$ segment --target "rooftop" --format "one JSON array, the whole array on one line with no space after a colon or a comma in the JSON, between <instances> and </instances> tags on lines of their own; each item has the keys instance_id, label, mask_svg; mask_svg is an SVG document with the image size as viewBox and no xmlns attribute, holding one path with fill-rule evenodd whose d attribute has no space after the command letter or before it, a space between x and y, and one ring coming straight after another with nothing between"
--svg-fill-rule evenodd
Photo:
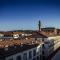
<instances>
[{"instance_id":1,"label":"rooftop","mask_svg":"<svg viewBox=\"0 0 60 60\"><path fill-rule=\"evenodd\" d=\"M8 40L0 41L0 56L1 58L15 54L21 52L35 47L39 45L40 44L42 43L40 41L30 40L32 39L26 40L28 39L24 40Z\"/></svg>"}]
</instances>

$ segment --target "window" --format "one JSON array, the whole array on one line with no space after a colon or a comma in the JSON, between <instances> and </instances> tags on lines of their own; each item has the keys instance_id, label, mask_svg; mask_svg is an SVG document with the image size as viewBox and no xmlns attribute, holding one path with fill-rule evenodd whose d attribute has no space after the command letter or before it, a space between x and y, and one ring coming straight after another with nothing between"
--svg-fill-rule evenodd
<instances>
[{"instance_id":1,"label":"window","mask_svg":"<svg viewBox=\"0 0 60 60\"><path fill-rule=\"evenodd\" d=\"M13 60L13 58L8 59L11 60Z\"/></svg>"},{"instance_id":2,"label":"window","mask_svg":"<svg viewBox=\"0 0 60 60\"><path fill-rule=\"evenodd\" d=\"M44 51L42 51L42 54L44 54Z\"/></svg>"},{"instance_id":3,"label":"window","mask_svg":"<svg viewBox=\"0 0 60 60\"><path fill-rule=\"evenodd\" d=\"M36 56L36 50L33 50L33 56Z\"/></svg>"},{"instance_id":4,"label":"window","mask_svg":"<svg viewBox=\"0 0 60 60\"><path fill-rule=\"evenodd\" d=\"M37 55L39 55L39 53L41 52L37 51Z\"/></svg>"},{"instance_id":5,"label":"window","mask_svg":"<svg viewBox=\"0 0 60 60\"><path fill-rule=\"evenodd\" d=\"M40 55L40 60L42 60L42 55Z\"/></svg>"},{"instance_id":6,"label":"window","mask_svg":"<svg viewBox=\"0 0 60 60\"><path fill-rule=\"evenodd\" d=\"M42 48L45 48L44 44L43 43Z\"/></svg>"},{"instance_id":7,"label":"window","mask_svg":"<svg viewBox=\"0 0 60 60\"><path fill-rule=\"evenodd\" d=\"M18 56L17 56L16 60L21 60L21 55L20 55Z\"/></svg>"},{"instance_id":8,"label":"window","mask_svg":"<svg viewBox=\"0 0 60 60\"><path fill-rule=\"evenodd\" d=\"M39 56L37 56L37 60L39 60Z\"/></svg>"},{"instance_id":9,"label":"window","mask_svg":"<svg viewBox=\"0 0 60 60\"><path fill-rule=\"evenodd\" d=\"M24 53L23 56L23 60L27 60L27 53Z\"/></svg>"},{"instance_id":10,"label":"window","mask_svg":"<svg viewBox=\"0 0 60 60\"><path fill-rule=\"evenodd\" d=\"M33 58L32 57L32 51L29 51L29 59Z\"/></svg>"},{"instance_id":11,"label":"window","mask_svg":"<svg viewBox=\"0 0 60 60\"><path fill-rule=\"evenodd\" d=\"M33 60L36 60L36 58L33 58Z\"/></svg>"}]
</instances>

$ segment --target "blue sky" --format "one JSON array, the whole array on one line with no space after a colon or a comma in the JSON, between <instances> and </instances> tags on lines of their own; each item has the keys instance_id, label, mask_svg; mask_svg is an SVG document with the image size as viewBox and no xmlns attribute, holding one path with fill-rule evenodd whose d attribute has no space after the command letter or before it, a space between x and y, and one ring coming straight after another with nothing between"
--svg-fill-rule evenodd
<instances>
[{"instance_id":1,"label":"blue sky","mask_svg":"<svg viewBox=\"0 0 60 60\"><path fill-rule=\"evenodd\" d=\"M34 30L38 29L38 22L40 19L42 23L42 27L53 27L60 28L60 1L58 0L0 0L0 30L5 30L3 31L8 30L13 30L24 29L22 30L27 29Z\"/></svg>"}]
</instances>

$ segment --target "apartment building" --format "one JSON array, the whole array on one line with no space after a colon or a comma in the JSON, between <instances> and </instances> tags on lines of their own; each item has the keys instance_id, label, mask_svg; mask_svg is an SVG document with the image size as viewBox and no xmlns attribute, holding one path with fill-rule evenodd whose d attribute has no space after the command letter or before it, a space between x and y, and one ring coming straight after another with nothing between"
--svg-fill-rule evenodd
<instances>
[{"instance_id":1,"label":"apartment building","mask_svg":"<svg viewBox=\"0 0 60 60\"><path fill-rule=\"evenodd\" d=\"M48 31L47 33L46 32L43 32L45 36L47 36L46 40L44 40L44 44L42 45L42 55L43 55L43 57L47 58L50 55L60 47L60 35L56 33L54 34L53 32L51 36L51 31ZM54 32L54 31L53 31ZM48 34L47 34L48 33Z\"/></svg>"},{"instance_id":2,"label":"apartment building","mask_svg":"<svg viewBox=\"0 0 60 60\"><path fill-rule=\"evenodd\" d=\"M7 40L3 41L0 41L0 60L40 60L41 59L42 49L41 50L42 46L42 43L37 41L37 42L31 40L31 41L26 40L24 41L20 40L16 40L12 41L14 40L8 41L10 40L6 41ZM27 41L28 41L28 42L27 43Z\"/></svg>"}]
</instances>

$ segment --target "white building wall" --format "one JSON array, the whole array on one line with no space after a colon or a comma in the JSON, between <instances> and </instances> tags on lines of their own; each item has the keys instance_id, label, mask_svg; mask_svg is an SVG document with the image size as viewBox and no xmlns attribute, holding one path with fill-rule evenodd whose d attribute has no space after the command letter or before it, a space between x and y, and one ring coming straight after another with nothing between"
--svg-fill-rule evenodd
<instances>
[{"instance_id":1,"label":"white building wall","mask_svg":"<svg viewBox=\"0 0 60 60\"><path fill-rule=\"evenodd\" d=\"M54 36L52 37L48 37L46 40L45 38L45 42L48 42L46 41L51 42L46 44L44 42L45 50L44 48L45 56L46 56L50 54L58 48L60 47L60 36ZM52 44L53 44L53 45L52 46ZM51 46L50 47L50 45L51 45Z\"/></svg>"},{"instance_id":2,"label":"white building wall","mask_svg":"<svg viewBox=\"0 0 60 60\"><path fill-rule=\"evenodd\" d=\"M15 54L11 56L6 57L6 59L4 60L8 60L12 58L14 59L12 60L16 60L17 56L21 55L22 59L20 60L23 60L23 54L26 53L27 53L27 60L29 60L29 58L29 51L32 51L32 58L33 59L30 59L31 60L33 60L34 57L35 59L38 55L39 56L39 58L42 53L42 48L41 47L42 45L40 43L40 45L34 48L27 50L20 53ZM36 52L37 53L38 50L39 52L39 54L37 54L35 55L37 56L33 56L33 51L35 48Z\"/></svg>"}]
</instances>

